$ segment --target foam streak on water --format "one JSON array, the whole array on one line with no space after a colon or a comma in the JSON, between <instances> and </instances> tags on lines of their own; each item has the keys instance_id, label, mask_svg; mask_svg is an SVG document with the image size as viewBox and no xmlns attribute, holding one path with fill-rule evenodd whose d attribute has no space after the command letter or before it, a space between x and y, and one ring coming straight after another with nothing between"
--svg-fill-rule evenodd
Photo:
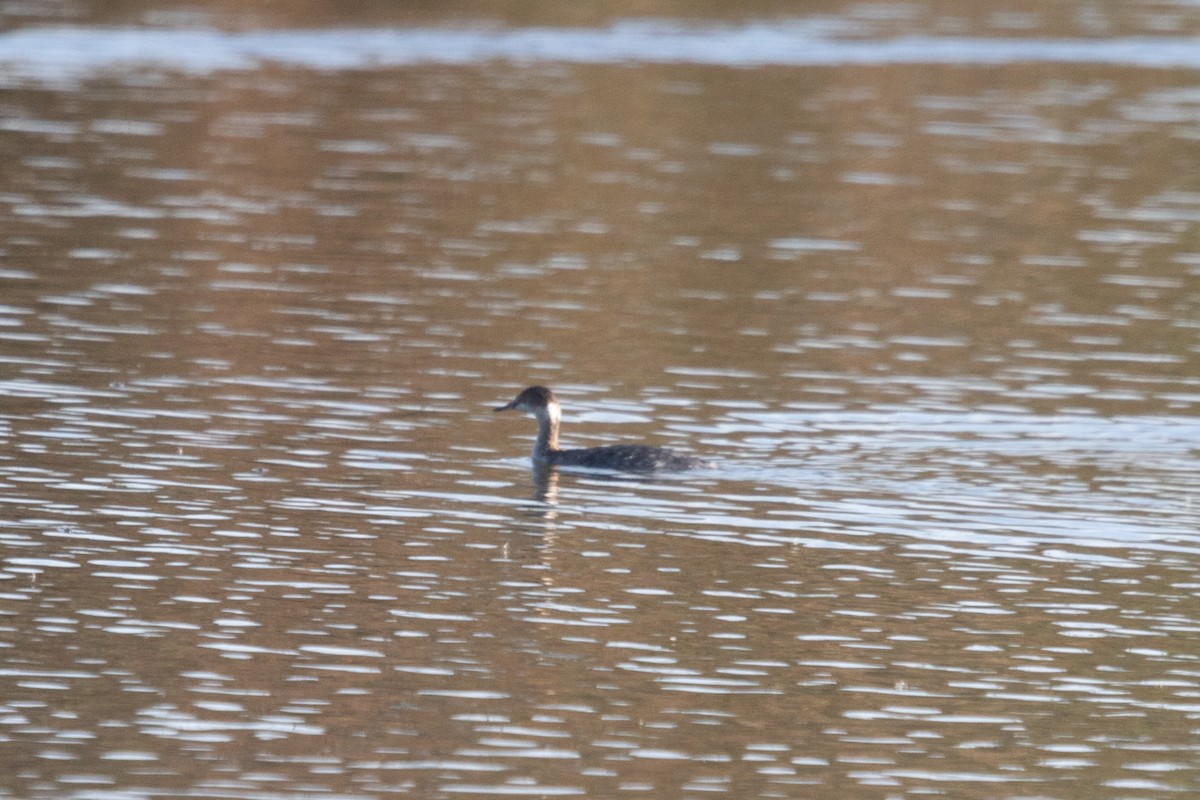
<instances>
[{"instance_id":1,"label":"foam streak on water","mask_svg":"<svg viewBox=\"0 0 1200 800\"><path fill-rule=\"evenodd\" d=\"M914 64L999 65L1017 63L1109 64L1153 68L1200 68L1200 38L1136 37L1113 39L1069 39L906 36L882 40L847 40L830 37L827 25L801 21L724 26L686 27L651 21L629 21L602 28L453 29L449 28L273 30L228 33L210 30L35 28L0 34L0 63L9 71L27 78L60 78L96 70L151 66L197 73L254 68L266 62L326 70L339 70L431 64L475 64L490 61L592 63L688 63L733 66L804 66Z\"/></svg>"}]
</instances>

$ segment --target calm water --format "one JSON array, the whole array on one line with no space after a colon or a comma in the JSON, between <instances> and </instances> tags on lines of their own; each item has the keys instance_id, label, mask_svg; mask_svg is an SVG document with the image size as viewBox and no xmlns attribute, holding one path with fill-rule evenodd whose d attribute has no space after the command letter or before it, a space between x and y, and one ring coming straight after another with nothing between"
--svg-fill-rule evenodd
<instances>
[{"instance_id":1,"label":"calm water","mask_svg":"<svg viewBox=\"0 0 1200 800\"><path fill-rule=\"evenodd\" d=\"M1146 798L1194 793L1200 774L1200 69L1194 8L1169 3L963 16L936 5L830 7L819 18L599 23L558 31L524 18L501 34L357 16L351 31L324 20L275 20L305 29L216 33L205 15L27 21L0 48L0 668L0 793L24 798L553 797ZM649 440L702 454L718 466L687 475L637 480L566 472L538 481L528 470L531 421L490 412L531 382L553 385L565 401L567 444Z\"/></svg>"}]
</instances>

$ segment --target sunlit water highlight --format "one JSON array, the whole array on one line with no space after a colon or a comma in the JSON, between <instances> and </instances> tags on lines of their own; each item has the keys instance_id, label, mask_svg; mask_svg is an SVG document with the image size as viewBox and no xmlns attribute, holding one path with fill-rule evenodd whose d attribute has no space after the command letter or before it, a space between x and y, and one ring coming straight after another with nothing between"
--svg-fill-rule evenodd
<instances>
[{"instance_id":1,"label":"sunlit water highlight","mask_svg":"<svg viewBox=\"0 0 1200 800\"><path fill-rule=\"evenodd\" d=\"M252 69L268 63L323 70L371 69L426 64L476 64L494 60L593 64L652 63L685 63L743 67L774 65L813 66L910 64L1000 65L1017 63L1104 64L1149 68L1200 68L1200 38L1140 37L1074 40L1009 37L986 38L910 36L863 40L837 38L838 28L826 22L765 22L734 26L689 26L652 21L628 21L597 29L567 28L451 28L307 30L234 32L166 29L29 28L0 33L0 62L12 73L28 77L65 77L95 70L154 66L196 73Z\"/></svg>"}]
</instances>

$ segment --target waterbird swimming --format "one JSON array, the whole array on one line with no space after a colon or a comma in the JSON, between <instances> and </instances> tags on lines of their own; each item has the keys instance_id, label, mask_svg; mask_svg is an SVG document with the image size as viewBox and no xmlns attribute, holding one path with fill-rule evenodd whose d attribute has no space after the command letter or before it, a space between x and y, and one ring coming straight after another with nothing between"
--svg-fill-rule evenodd
<instances>
[{"instance_id":1,"label":"waterbird swimming","mask_svg":"<svg viewBox=\"0 0 1200 800\"><path fill-rule=\"evenodd\" d=\"M678 471L707 465L702 459L665 448L645 445L625 444L576 449L559 449L558 439L561 417L561 407L554 393L548 388L541 386L532 386L525 389L510 403L494 408L496 412L518 410L537 418L538 430L532 453L534 465L540 464L635 472Z\"/></svg>"}]
</instances>

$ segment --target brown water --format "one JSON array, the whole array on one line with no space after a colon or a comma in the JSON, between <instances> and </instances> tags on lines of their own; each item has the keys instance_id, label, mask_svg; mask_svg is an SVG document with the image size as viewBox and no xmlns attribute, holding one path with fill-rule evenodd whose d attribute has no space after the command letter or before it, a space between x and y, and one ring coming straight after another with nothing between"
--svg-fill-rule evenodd
<instances>
[{"instance_id":1,"label":"brown water","mask_svg":"<svg viewBox=\"0 0 1200 800\"><path fill-rule=\"evenodd\" d=\"M317 69L292 63L200 71L119 63L77 74L9 77L0 108L0 793L27 798L533 797L1112 798L1186 796L1200 777L1200 421L1200 70L1053 61L800 66L536 60ZM552 384L564 399L569 445L648 440L703 454L718 465L689 475L637 480L567 472L537 482L526 463L533 423L490 411L529 383ZM1093 16L954 18L935 6L907 6L903 32L944 35L1189 34L1182 8L1149 5L1099 31ZM859 6L829 12L853 26L883 17Z\"/></svg>"}]
</instances>

